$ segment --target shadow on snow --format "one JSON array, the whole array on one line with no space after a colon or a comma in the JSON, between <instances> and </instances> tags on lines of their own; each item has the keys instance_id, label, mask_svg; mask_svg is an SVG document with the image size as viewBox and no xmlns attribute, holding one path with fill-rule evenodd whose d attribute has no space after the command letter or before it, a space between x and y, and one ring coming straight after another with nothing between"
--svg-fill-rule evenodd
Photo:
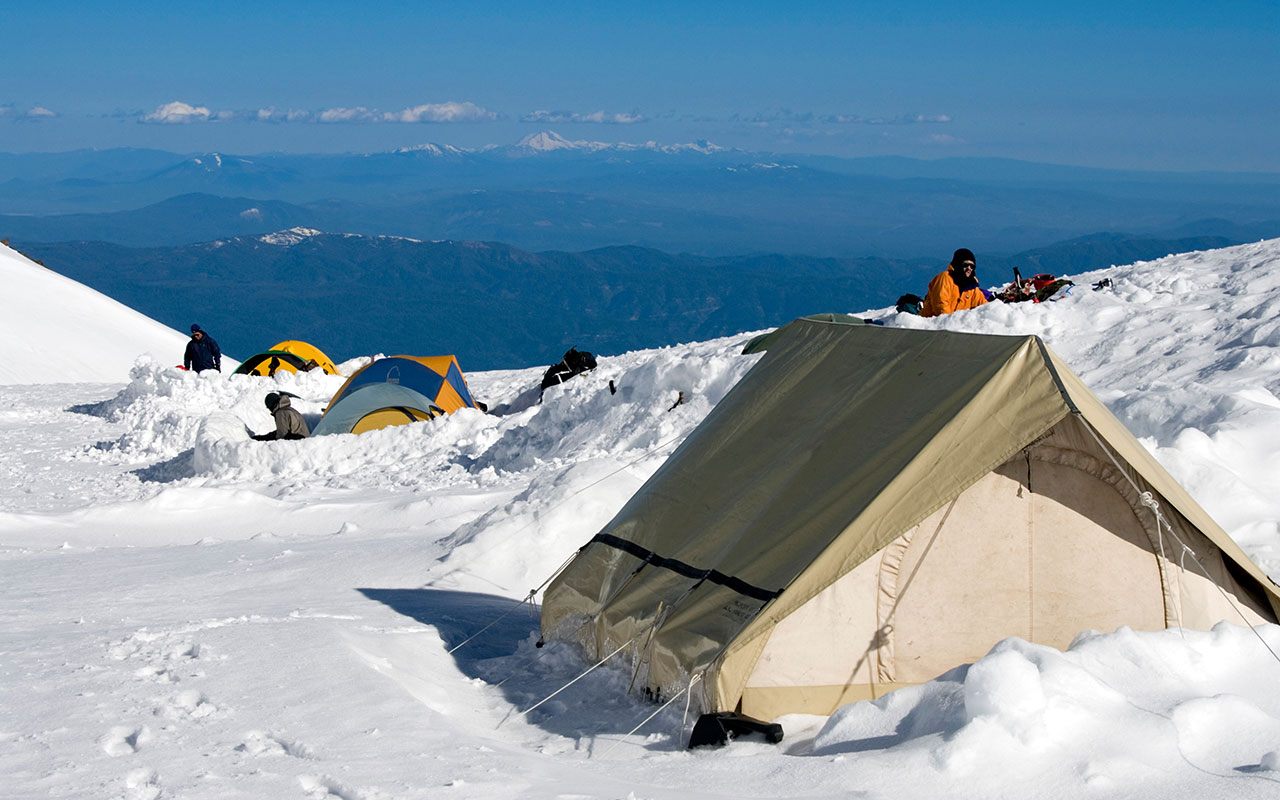
<instances>
[{"instance_id":1,"label":"shadow on snow","mask_svg":"<svg viewBox=\"0 0 1280 800\"><path fill-rule=\"evenodd\" d=\"M446 649L459 648L452 654L459 669L469 677L482 680L499 690L513 708L505 723L579 677L595 661L587 662L579 648L564 642L551 642L540 648L534 646L539 634L539 607L496 595L432 589L395 589L358 588L367 598L437 630ZM633 674L622 653L527 714L525 720L550 733L576 740L578 748L591 753L608 749L659 707L643 700L638 690L627 692ZM684 738L678 735L684 715L683 697L648 722L622 748L641 746L653 750L680 749Z\"/></svg>"}]
</instances>

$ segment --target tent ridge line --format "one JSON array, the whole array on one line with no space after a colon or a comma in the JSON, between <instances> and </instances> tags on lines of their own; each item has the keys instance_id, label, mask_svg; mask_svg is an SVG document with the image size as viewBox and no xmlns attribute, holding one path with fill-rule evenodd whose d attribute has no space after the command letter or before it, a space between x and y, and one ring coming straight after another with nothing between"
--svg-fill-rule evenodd
<instances>
[{"instance_id":1,"label":"tent ridge line","mask_svg":"<svg viewBox=\"0 0 1280 800\"><path fill-rule=\"evenodd\" d=\"M1072 414L1076 416L1082 416L1081 412L1065 386L1043 339L1038 336L1032 336L1042 357L1047 370Z\"/></svg>"},{"instance_id":2,"label":"tent ridge line","mask_svg":"<svg viewBox=\"0 0 1280 800\"><path fill-rule=\"evenodd\" d=\"M661 556L638 544L607 533L599 533L591 540L623 551L653 566L670 570L685 577L718 584L750 598L766 603L780 595L782 590L771 590L758 587L734 576L730 576L715 569L702 569L678 560Z\"/></svg>"}]
</instances>

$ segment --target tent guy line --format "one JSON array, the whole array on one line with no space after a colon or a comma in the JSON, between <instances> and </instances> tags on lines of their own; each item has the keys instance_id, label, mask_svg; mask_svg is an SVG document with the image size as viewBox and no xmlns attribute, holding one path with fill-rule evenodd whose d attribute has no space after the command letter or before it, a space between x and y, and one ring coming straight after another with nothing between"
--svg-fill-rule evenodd
<instances>
[{"instance_id":1,"label":"tent guy line","mask_svg":"<svg viewBox=\"0 0 1280 800\"><path fill-rule=\"evenodd\" d=\"M1157 532L1163 526L1180 546L1182 560L1180 566L1185 563L1185 556L1189 554L1206 579L1214 585L1227 603L1240 618L1244 627L1248 628L1276 662L1280 665L1280 656L1261 635L1240 609L1237 603L1232 602L1220 584L1213 579L1195 551L1181 539L1165 519L1156 500L1150 491L1143 491L1126 471L1121 466L1112 452L1101 440L1092 426L1086 423L1084 427L1091 433L1102 451L1107 453L1119 472L1139 494L1139 501L1151 510L1156 520ZM1181 607L1178 606L1179 617L1178 628L1181 633L1185 630L1181 618ZM1161 558L1165 559L1163 547L1163 535L1160 537Z\"/></svg>"}]
</instances>

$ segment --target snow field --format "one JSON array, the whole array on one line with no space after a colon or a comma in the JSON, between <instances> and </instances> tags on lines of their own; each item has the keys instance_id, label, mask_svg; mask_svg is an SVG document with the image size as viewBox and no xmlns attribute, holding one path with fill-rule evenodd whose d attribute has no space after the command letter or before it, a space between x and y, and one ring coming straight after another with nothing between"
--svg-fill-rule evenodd
<instances>
[{"instance_id":1,"label":"snow field","mask_svg":"<svg viewBox=\"0 0 1280 800\"><path fill-rule=\"evenodd\" d=\"M743 797L1274 798L1280 794L1279 626L1220 625L1210 632L1084 631L1065 652L1009 638L973 665L960 665L931 682L840 709L829 718L786 716L782 745L743 741L723 750L685 752L683 706L676 702L633 735L625 735L656 708L624 693L632 675L624 665L607 664L527 714L587 667L570 646L535 647L537 619L520 601L608 520L756 360L740 355L746 335L601 358L599 369L536 397L542 368L467 374L473 393L498 413L460 412L447 418L365 434L262 443L247 437L272 425L261 397L283 388L313 423L343 378L309 373L268 378L181 372L166 357L138 359L109 384L88 375L69 383L0 383L0 764L7 796L140 798L714 798ZM989 306L938 320L867 311L890 325L1042 335L1265 570L1280 577L1280 327L1280 242L1265 242L1075 275L1071 294L1053 303ZM130 314L70 292L62 300L108 332ZM1105 276L1115 285L1095 293L1088 285ZM152 349L168 353L168 332Z\"/></svg>"}]
</instances>

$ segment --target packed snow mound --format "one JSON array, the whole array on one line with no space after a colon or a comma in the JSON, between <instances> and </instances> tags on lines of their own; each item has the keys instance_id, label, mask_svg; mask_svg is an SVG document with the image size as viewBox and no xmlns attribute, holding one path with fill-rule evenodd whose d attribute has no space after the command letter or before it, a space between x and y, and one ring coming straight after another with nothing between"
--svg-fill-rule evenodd
<instances>
[{"instance_id":1,"label":"packed snow mound","mask_svg":"<svg viewBox=\"0 0 1280 800\"><path fill-rule=\"evenodd\" d=\"M897 749L903 757L950 774L953 780L986 782L994 796L1015 796L1017 783L1065 786L1077 781L1106 797L1129 793L1135 776L1175 774L1192 764L1196 770L1219 775L1258 773L1270 782L1280 747L1280 700L1271 689L1280 668L1266 650L1280 650L1280 626L1266 625L1253 629L1221 623L1210 632L1178 631L1137 632L1124 627L1113 633L1083 632L1065 652L1013 638L1000 642L980 661L954 669L927 684L901 689L872 702L853 703L836 710L813 740L812 756L828 756Z\"/></svg>"},{"instance_id":2,"label":"packed snow mound","mask_svg":"<svg viewBox=\"0 0 1280 800\"><path fill-rule=\"evenodd\" d=\"M11 247L0 245L0 333L0 384L85 383L119 383L127 379L133 362L142 354L171 363L181 363L187 337L94 290L31 261Z\"/></svg>"},{"instance_id":3,"label":"packed snow mound","mask_svg":"<svg viewBox=\"0 0 1280 800\"><path fill-rule=\"evenodd\" d=\"M120 432L114 439L84 445L67 457L79 463L133 469L143 480L127 496L135 501L190 488L231 492L246 485L265 485L278 501L313 492L351 493L370 499L404 494L426 497L415 513L453 520L445 534L449 552L440 585L491 590L494 584L514 587L550 570L605 523L760 357L739 354L750 333L706 342L600 358L597 369L539 392L543 368L469 374L472 395L492 406L492 414L469 408L435 420L374 431L264 443L249 438L274 428L263 401L269 391L286 391L312 429L345 379L374 357L355 359L339 365L339 376L313 371L266 376L189 372L142 359L133 367L130 382L111 399L78 410L113 423ZM475 511L458 497L503 498L495 507ZM455 579L473 563L484 562L485 580ZM249 526L242 535L253 536L260 529ZM539 547L528 547L536 534Z\"/></svg>"}]
</instances>

